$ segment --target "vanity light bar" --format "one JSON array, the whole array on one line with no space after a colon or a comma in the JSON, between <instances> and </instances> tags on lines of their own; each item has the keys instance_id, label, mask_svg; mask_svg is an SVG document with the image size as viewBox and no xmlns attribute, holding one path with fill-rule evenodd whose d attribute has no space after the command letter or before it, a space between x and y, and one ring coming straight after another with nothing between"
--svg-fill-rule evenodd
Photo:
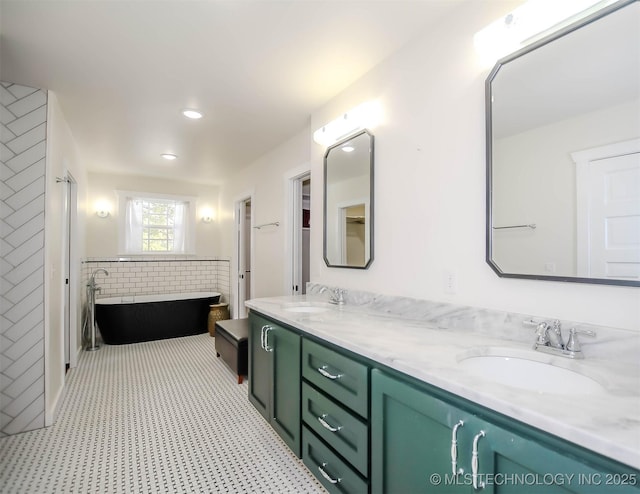
<instances>
[{"instance_id":1,"label":"vanity light bar","mask_svg":"<svg viewBox=\"0 0 640 494\"><path fill-rule=\"evenodd\" d=\"M380 104L376 101L362 103L362 104L352 109L315 131L313 135L314 141L324 146L329 146L357 131L367 128L371 129L378 125L381 117L381 109Z\"/></svg>"},{"instance_id":2,"label":"vanity light bar","mask_svg":"<svg viewBox=\"0 0 640 494\"><path fill-rule=\"evenodd\" d=\"M524 47L541 38L597 11L616 2L618 0L564 0L560 2L556 0L530 0L503 17L495 21L474 35L474 44L477 52L487 64L492 64L499 59Z\"/></svg>"}]
</instances>

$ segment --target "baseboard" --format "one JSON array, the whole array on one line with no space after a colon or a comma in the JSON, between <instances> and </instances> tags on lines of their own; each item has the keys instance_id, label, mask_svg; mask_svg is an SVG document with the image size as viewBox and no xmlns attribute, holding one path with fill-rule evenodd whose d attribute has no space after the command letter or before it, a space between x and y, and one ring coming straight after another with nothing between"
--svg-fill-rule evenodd
<instances>
[{"instance_id":1,"label":"baseboard","mask_svg":"<svg viewBox=\"0 0 640 494\"><path fill-rule=\"evenodd\" d=\"M56 423L60 412L61 406L63 402L66 395L66 380L67 376L65 374L65 383L58 392L51 406L45 406L45 427L48 427ZM82 348L80 345L76 350L76 357L75 361L78 362ZM73 372L74 367L70 367L66 374Z\"/></svg>"},{"instance_id":2,"label":"baseboard","mask_svg":"<svg viewBox=\"0 0 640 494\"><path fill-rule=\"evenodd\" d=\"M54 425L58 418L61 406L64 400L66 393L66 385L63 385L58 392L51 406L46 408L45 415L45 427L50 427L48 426Z\"/></svg>"}]
</instances>

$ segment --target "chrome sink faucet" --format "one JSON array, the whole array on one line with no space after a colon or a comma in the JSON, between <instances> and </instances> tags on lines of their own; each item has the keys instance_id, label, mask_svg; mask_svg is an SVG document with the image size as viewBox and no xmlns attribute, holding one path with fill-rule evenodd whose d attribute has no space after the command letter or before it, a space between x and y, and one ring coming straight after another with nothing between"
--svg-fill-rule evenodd
<instances>
[{"instance_id":1,"label":"chrome sink faucet","mask_svg":"<svg viewBox=\"0 0 640 494\"><path fill-rule=\"evenodd\" d=\"M524 325L535 326L536 330L536 339L533 347L534 350L575 359L580 359L584 357L578 337L578 333L594 337L597 335L594 331L572 327L569 332L569 337L565 345L562 335L561 323L557 319L550 322L546 321L536 322L532 320L524 321Z\"/></svg>"},{"instance_id":2,"label":"chrome sink faucet","mask_svg":"<svg viewBox=\"0 0 640 494\"><path fill-rule=\"evenodd\" d=\"M336 288L330 289L325 286L320 289L319 293L323 293L325 291L330 290L329 299L329 303L340 305L345 305L345 300L344 296L346 295L347 291L340 288Z\"/></svg>"},{"instance_id":3,"label":"chrome sink faucet","mask_svg":"<svg viewBox=\"0 0 640 494\"><path fill-rule=\"evenodd\" d=\"M344 305L345 303L345 299L344 297L346 293L346 290L338 288L335 288L331 297L330 298L330 303L333 303L339 305Z\"/></svg>"}]
</instances>

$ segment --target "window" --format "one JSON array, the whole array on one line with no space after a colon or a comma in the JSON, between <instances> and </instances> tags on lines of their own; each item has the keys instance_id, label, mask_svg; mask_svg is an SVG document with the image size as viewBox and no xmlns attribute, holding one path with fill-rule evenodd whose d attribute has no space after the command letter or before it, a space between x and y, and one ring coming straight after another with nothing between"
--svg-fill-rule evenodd
<instances>
[{"instance_id":1,"label":"window","mask_svg":"<svg viewBox=\"0 0 640 494\"><path fill-rule=\"evenodd\" d=\"M192 236L194 224L192 211L194 202L193 198L185 198L165 196L153 196L127 192L120 192L121 218L121 252L129 254L182 254L191 253Z\"/></svg>"},{"instance_id":2,"label":"window","mask_svg":"<svg viewBox=\"0 0 640 494\"><path fill-rule=\"evenodd\" d=\"M142 211L142 252L172 252L174 248L176 218L176 214L183 205L174 201L163 201L140 199Z\"/></svg>"}]
</instances>

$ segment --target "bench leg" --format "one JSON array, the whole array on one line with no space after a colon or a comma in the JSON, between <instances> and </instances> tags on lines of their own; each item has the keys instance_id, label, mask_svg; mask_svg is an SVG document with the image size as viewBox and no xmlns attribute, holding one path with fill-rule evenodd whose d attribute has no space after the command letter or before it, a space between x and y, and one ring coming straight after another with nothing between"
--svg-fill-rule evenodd
<instances>
[{"instance_id":1,"label":"bench leg","mask_svg":"<svg viewBox=\"0 0 640 494\"><path fill-rule=\"evenodd\" d=\"M238 375L238 384L242 384L243 382L243 377L242 375Z\"/></svg>"}]
</instances>

